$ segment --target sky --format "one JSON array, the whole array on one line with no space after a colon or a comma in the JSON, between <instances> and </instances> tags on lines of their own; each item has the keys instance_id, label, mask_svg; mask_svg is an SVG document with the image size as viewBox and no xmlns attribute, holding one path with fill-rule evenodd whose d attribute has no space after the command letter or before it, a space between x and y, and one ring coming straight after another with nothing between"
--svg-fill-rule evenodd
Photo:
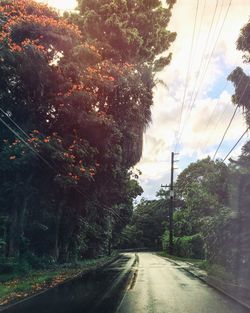
<instances>
[{"instance_id":1,"label":"sky","mask_svg":"<svg viewBox=\"0 0 250 313\"><path fill-rule=\"evenodd\" d=\"M241 29L248 21L250 17L250 0L177 0L168 29L177 33L177 37L170 50L173 54L172 62L157 77L163 81L154 88L154 104L152 108L152 122L144 136L144 144L142 160L135 167L142 172L140 182L144 190L143 197L150 199L154 198L161 185L169 184L170 178L170 166L171 152L179 152L176 157L179 161L176 165L175 177L192 162L205 157L209 155L213 157L235 108L231 101L231 97L234 91L233 85L227 81L227 77L235 67L240 66L249 74L250 72L249 65L244 64L242 60L242 52L236 50L236 42ZM238 111L219 151L216 157L223 159L246 129L246 125L241 111ZM75 8L75 0L46 0L48 4L62 10L71 10ZM249 139L248 133L233 152L230 157L237 157L240 153L242 145Z\"/></svg>"}]
</instances>

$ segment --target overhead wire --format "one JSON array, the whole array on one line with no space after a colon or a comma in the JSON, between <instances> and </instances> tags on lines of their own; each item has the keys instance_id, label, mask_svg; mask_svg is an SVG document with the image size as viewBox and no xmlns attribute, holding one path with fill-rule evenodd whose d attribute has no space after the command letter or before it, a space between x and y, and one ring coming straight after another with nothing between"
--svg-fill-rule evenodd
<instances>
[{"instance_id":1,"label":"overhead wire","mask_svg":"<svg viewBox=\"0 0 250 313\"><path fill-rule=\"evenodd\" d=\"M179 119L179 123L176 140L175 146L174 150L176 150L178 142L178 138L180 130L182 118L184 106L187 91L188 83L188 79L192 61L192 57L194 42L196 29L198 12L199 6L199 0L197 2L195 16L195 20L192 35L191 46L189 54L187 71L186 76L185 83L184 92L182 100L180 117Z\"/></svg>"},{"instance_id":2,"label":"overhead wire","mask_svg":"<svg viewBox=\"0 0 250 313\"><path fill-rule=\"evenodd\" d=\"M206 68L201 81L200 82L199 87L192 102L192 104L189 110L188 115L186 121L188 120L193 109L198 95L200 90L201 85L205 77L208 67L210 63L216 47L218 41L220 36L228 14L230 8L232 3L232 0L230 0L224 17L215 42L213 48L206 66ZM181 138L183 134L184 129L185 129L186 124L185 121L179 137L180 142L181 142Z\"/></svg>"},{"instance_id":3,"label":"overhead wire","mask_svg":"<svg viewBox=\"0 0 250 313\"><path fill-rule=\"evenodd\" d=\"M212 120L213 116L216 111L217 108L220 101L220 99L219 97L215 103L214 107L205 125L204 131L206 132L210 123ZM227 80L222 90L225 90L228 84L228 82ZM208 140L207 140L205 145L202 146L206 146L206 145L209 140L209 137ZM198 144L199 147L200 143L200 141ZM226 110L226 107L225 108Z\"/></svg>"},{"instance_id":4,"label":"overhead wire","mask_svg":"<svg viewBox=\"0 0 250 313\"><path fill-rule=\"evenodd\" d=\"M249 127L247 127L247 128L237 141L235 144L224 158L223 161L224 163L225 161L230 155L234 150L245 135L248 131L249 129Z\"/></svg>"},{"instance_id":5,"label":"overhead wire","mask_svg":"<svg viewBox=\"0 0 250 313\"><path fill-rule=\"evenodd\" d=\"M189 115L190 115L200 91L200 89L205 78L207 73L208 68L210 64L216 47L220 36L228 14L231 4L232 0L230 0L229 4L227 8L226 13L224 17L215 41L211 52L207 62L205 66L205 68L197 89L195 93L194 94L194 98L191 99L190 107L190 111ZM221 16L222 11L221 9L219 16L218 23Z\"/></svg>"},{"instance_id":6,"label":"overhead wire","mask_svg":"<svg viewBox=\"0 0 250 313\"><path fill-rule=\"evenodd\" d=\"M206 71L207 63L209 63L209 56L206 64L206 59L205 57L206 53L211 56L211 53L209 45L209 43L211 47L213 44L213 38L214 36L211 37L211 45L210 42L210 37L212 33L213 26L218 8L219 0L217 0L215 8L213 14L212 19L208 33L206 40L205 46L203 50L201 61L199 68L198 74L196 78L193 90L188 107L189 110L197 90L199 90L203 76L206 75ZM216 33L220 20L222 11L223 1L218 15L218 19L215 25L213 32ZM204 70L202 72L203 66L205 66ZM209 53L210 50L210 55ZM196 87L199 86L198 88Z\"/></svg>"},{"instance_id":7,"label":"overhead wire","mask_svg":"<svg viewBox=\"0 0 250 313\"><path fill-rule=\"evenodd\" d=\"M29 134L22 129L11 117L11 116L0 107L0 111L16 126L25 136L26 137L30 139L30 138Z\"/></svg>"},{"instance_id":8,"label":"overhead wire","mask_svg":"<svg viewBox=\"0 0 250 313\"><path fill-rule=\"evenodd\" d=\"M219 115L217 119L215 119L215 121L213 129L213 133L215 132L219 124L219 123L224 116L227 110L227 106L225 104L224 108ZM215 105L214 109L210 116L205 129L207 130L208 127L216 110L216 108L219 103L220 99L219 98ZM210 136L209 135L207 139L203 145L201 146L205 147L207 146L210 138ZM244 76L243 74L242 74L240 79L238 83L235 88L237 88L240 84ZM229 82L228 79L225 85L222 90L225 90ZM198 146L200 146L200 143L202 142L199 142Z\"/></svg>"},{"instance_id":9,"label":"overhead wire","mask_svg":"<svg viewBox=\"0 0 250 313\"><path fill-rule=\"evenodd\" d=\"M212 33L212 30L216 14L218 6L219 0L216 0L216 5L213 14L211 22L207 36L205 41L205 45L202 53L201 60L200 64L199 65L198 75L196 75L196 77L193 90L191 97L190 105L192 102L192 100L195 93L198 81L201 75L201 71L203 67L203 65L205 61L205 55L208 48L208 45L210 41L210 37ZM215 30L217 27L218 26L215 26ZM219 23L219 18L218 21ZM189 110L189 105L188 108ZM220 15L219 16L220 18Z\"/></svg>"},{"instance_id":10,"label":"overhead wire","mask_svg":"<svg viewBox=\"0 0 250 313\"><path fill-rule=\"evenodd\" d=\"M28 142L23 139L21 135L17 132L7 123L0 117L0 122L10 131L24 144L45 164L57 174L59 173L59 171L55 169L55 167L49 163L46 159L42 157L38 151L31 146ZM86 194L82 193L75 185L73 189L83 196L85 200L86 199L92 202L97 207L101 208L109 212L110 212L122 221L125 221L119 214L110 208L104 205L100 206L98 202L94 200L89 198ZM16 123L10 117L3 109L0 109L1 112L12 121L17 128L24 134L30 138L26 132Z\"/></svg>"},{"instance_id":11,"label":"overhead wire","mask_svg":"<svg viewBox=\"0 0 250 313\"><path fill-rule=\"evenodd\" d=\"M245 88L238 102L237 106L236 106L234 111L226 128L224 132L221 140L216 150L212 159L215 160L215 158L222 144L229 129L233 121L233 120L235 117L237 110L239 107L241 100L243 97L246 91L249 86L249 83L247 83Z\"/></svg>"},{"instance_id":12,"label":"overhead wire","mask_svg":"<svg viewBox=\"0 0 250 313\"><path fill-rule=\"evenodd\" d=\"M213 13L212 19L210 25L209 30L206 37L205 44L205 45L202 52L201 59L199 65L199 70L196 76L196 78L194 84L193 92L191 96L191 101L193 97L195 92L198 81L201 75L201 72L205 59L204 57L206 53L212 32L213 27L216 15L217 10L218 8L219 0L217 0L216 3ZM203 10L201 18L201 21L199 29L199 34L200 32L202 23L205 9L206 5L206 0L204 2ZM210 123L210 118L208 123L207 121L207 124L206 129L208 125L209 121ZM221 10L220 12L218 22L221 14ZM189 109L189 105L187 108L187 112ZM217 28L217 25L214 27ZM176 145L177 147L177 142ZM198 37L199 39L199 36ZM215 108L214 109L215 111ZM179 130L180 132L180 129Z\"/></svg>"},{"instance_id":13,"label":"overhead wire","mask_svg":"<svg viewBox=\"0 0 250 313\"><path fill-rule=\"evenodd\" d=\"M232 116L231 117L229 122L224 132L220 142L216 150L212 159L215 160L216 154L217 156L218 151L220 148L224 140L228 130L229 129L236 114L237 110L239 106L238 104L235 108L235 109Z\"/></svg>"},{"instance_id":14,"label":"overhead wire","mask_svg":"<svg viewBox=\"0 0 250 313\"><path fill-rule=\"evenodd\" d=\"M0 117L0 120L4 126L10 130L20 141L24 144L39 158L48 166L53 170L55 171L52 165L39 154L31 145L27 142L14 130Z\"/></svg>"}]
</instances>

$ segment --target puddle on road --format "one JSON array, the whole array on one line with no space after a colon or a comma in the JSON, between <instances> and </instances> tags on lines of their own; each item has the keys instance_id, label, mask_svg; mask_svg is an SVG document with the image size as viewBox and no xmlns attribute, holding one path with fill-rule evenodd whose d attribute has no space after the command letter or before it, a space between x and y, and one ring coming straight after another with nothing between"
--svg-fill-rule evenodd
<instances>
[{"instance_id":1,"label":"puddle on road","mask_svg":"<svg viewBox=\"0 0 250 313\"><path fill-rule=\"evenodd\" d=\"M49 291L22 302L0 312L3 313L84 313L82 312L91 313L112 313L119 299L119 295L124 287L124 280L119 285L119 277L122 271L126 266L130 259L128 256L124 256L103 270L97 270L86 274L72 281L66 283L50 290ZM116 288L109 294L108 292L116 281L118 281Z\"/></svg>"}]
</instances>

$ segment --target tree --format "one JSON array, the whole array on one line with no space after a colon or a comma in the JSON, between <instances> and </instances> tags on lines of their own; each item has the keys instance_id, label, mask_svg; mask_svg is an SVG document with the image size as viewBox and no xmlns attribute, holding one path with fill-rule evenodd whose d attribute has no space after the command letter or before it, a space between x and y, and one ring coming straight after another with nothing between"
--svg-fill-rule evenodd
<instances>
[{"instance_id":1,"label":"tree","mask_svg":"<svg viewBox=\"0 0 250 313\"><path fill-rule=\"evenodd\" d=\"M234 85L235 89L235 93L232 98L233 102L243 108L245 115L247 124L250 125L250 115L249 111L250 105L249 101L250 91L250 76L244 73L244 71L240 67L236 67L228 77L228 81L229 79ZM237 49L243 51L243 57L245 64L250 62L250 20L248 22L241 30L239 37L237 41Z\"/></svg>"},{"instance_id":2,"label":"tree","mask_svg":"<svg viewBox=\"0 0 250 313\"><path fill-rule=\"evenodd\" d=\"M191 164L177 177L176 187L177 195L183 199L186 205L186 209L189 213L193 220L193 225L202 218L208 216L213 216L217 211L221 207L229 205L229 197L230 191L228 183L229 173L227 166L220 161L213 162L209 157Z\"/></svg>"},{"instance_id":3,"label":"tree","mask_svg":"<svg viewBox=\"0 0 250 313\"><path fill-rule=\"evenodd\" d=\"M249 172L249 141L242 147L242 152L237 161L231 159L231 165L233 174L234 200L233 205L235 209L236 217L232 224L234 228L234 243L229 251L231 251L236 252L232 262L230 262L230 266L237 278L245 280L245 277L249 277L249 269L250 256L248 246L250 241L250 237L248 229L249 221L249 183L250 179ZM228 79L233 82L235 89L235 93L233 96L233 102L244 109L243 110L248 128L250 125L250 105L249 101L250 91L250 76L245 73L239 66L229 75ZM237 49L243 51L243 58L245 63L249 64L250 60L250 19L246 25L242 28L237 41Z\"/></svg>"},{"instance_id":4,"label":"tree","mask_svg":"<svg viewBox=\"0 0 250 313\"><path fill-rule=\"evenodd\" d=\"M153 74L156 69L160 71L159 63L165 66L171 61L171 55L158 61L157 56L168 49L177 35L167 30L172 8L175 1L169 1L168 8L163 8L160 1L115 1L102 0L94 1L83 0L79 2L80 15L73 14L71 18L79 27L82 31L84 38L102 49L103 58L110 60L120 68L126 68L126 75L121 76L117 83L117 87L105 98L101 92L102 99L99 104L106 105L106 112L112 115L117 123L122 127L122 135L123 162L127 168L134 165L140 160L142 150L142 142L143 132L150 121L151 116L150 108L153 103L152 90L154 86Z\"/></svg>"},{"instance_id":5,"label":"tree","mask_svg":"<svg viewBox=\"0 0 250 313\"><path fill-rule=\"evenodd\" d=\"M1 190L1 215L4 221L3 238L6 256L22 256L26 253L34 253L40 256L49 255L57 261L63 262L87 256L96 256L106 253L132 215L133 201L142 191L131 169L141 157L143 132L150 121L150 109L153 102L154 73L170 61L170 56L156 60L158 55L166 50L176 36L166 30L174 1L169 2L169 8L163 9L159 1L147 1L139 5L135 2L83 1L79 3L80 13L61 17L47 6L28 0L2 1L0 9L0 90L1 122L5 127L0 136L0 173L4 180ZM99 34L103 29L106 34Z\"/></svg>"},{"instance_id":6,"label":"tree","mask_svg":"<svg viewBox=\"0 0 250 313\"><path fill-rule=\"evenodd\" d=\"M168 206L164 197L156 200L146 200L142 198L141 200L134 210L133 215L131 222L123 231L120 246L124 248L148 248L159 249L161 246L161 237L168 221Z\"/></svg>"}]
</instances>

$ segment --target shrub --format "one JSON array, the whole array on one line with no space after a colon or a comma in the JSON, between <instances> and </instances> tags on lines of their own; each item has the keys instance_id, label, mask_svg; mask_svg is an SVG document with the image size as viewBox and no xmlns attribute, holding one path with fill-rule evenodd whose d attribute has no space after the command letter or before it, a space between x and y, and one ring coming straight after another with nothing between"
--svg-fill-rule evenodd
<instances>
[{"instance_id":1,"label":"shrub","mask_svg":"<svg viewBox=\"0 0 250 313\"><path fill-rule=\"evenodd\" d=\"M8 258L10 259L1 259L0 262L0 274L14 274L12 273L21 274L26 274L30 271L32 267L31 266L26 260L22 259L12 258Z\"/></svg>"},{"instance_id":2,"label":"shrub","mask_svg":"<svg viewBox=\"0 0 250 313\"><path fill-rule=\"evenodd\" d=\"M163 234L161 240L162 238L162 247L163 251L164 251L168 250L169 244L169 232L167 229Z\"/></svg>"},{"instance_id":3,"label":"shrub","mask_svg":"<svg viewBox=\"0 0 250 313\"><path fill-rule=\"evenodd\" d=\"M174 254L178 256L184 257L201 259L204 258L204 242L202 237L200 234L196 234L191 236L175 237L174 240ZM167 250L169 246L169 232L167 231L166 230L162 237L162 242L163 250Z\"/></svg>"}]
</instances>

